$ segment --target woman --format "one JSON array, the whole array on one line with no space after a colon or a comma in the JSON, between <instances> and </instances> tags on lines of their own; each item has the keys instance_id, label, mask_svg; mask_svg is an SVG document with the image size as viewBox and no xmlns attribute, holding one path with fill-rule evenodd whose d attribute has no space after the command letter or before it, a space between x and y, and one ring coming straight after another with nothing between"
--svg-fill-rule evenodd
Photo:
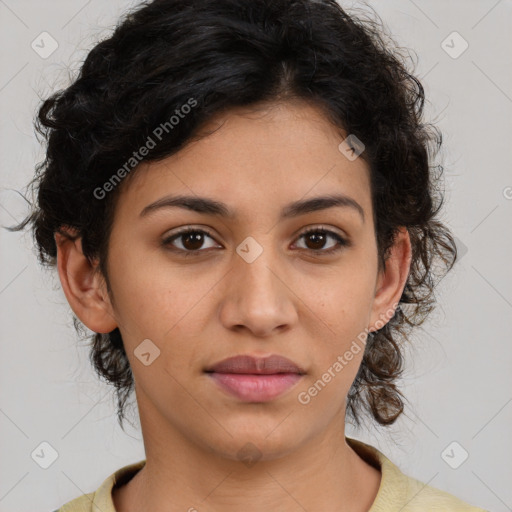
<instances>
[{"instance_id":1,"label":"woman","mask_svg":"<svg viewBox=\"0 0 512 512\"><path fill-rule=\"evenodd\" d=\"M402 348L412 328L421 323L433 307L434 284L452 268L457 250L448 228L436 218L443 200L429 160L440 143L436 130L422 123L424 88L382 38L377 23L350 18L334 0L202 0L157 0L143 4L122 20L111 37L97 44L89 53L75 82L46 100L39 110L38 128L47 138L47 155L33 184L38 189L38 204L23 224L33 226L42 261L57 266L64 293L78 321L94 331L91 359L97 372L116 387L121 427L128 395L135 390L147 458L110 474L98 490L76 498L58 509L62 512L209 511L354 511L415 510L478 511L460 499L406 476L377 448L345 436L345 418L359 422L365 413L381 425L390 425L403 413L403 399L396 382L402 371Z\"/></svg>"}]
</instances>

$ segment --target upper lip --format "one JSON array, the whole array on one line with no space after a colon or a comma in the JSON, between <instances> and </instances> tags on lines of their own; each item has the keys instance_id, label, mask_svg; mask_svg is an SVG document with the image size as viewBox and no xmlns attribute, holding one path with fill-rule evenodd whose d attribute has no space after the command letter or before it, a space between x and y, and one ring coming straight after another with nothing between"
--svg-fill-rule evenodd
<instances>
[{"instance_id":1,"label":"upper lip","mask_svg":"<svg viewBox=\"0 0 512 512\"><path fill-rule=\"evenodd\" d=\"M226 373L247 374L265 374L290 373L305 374L305 370L286 357L274 354L267 357L257 357L249 355L239 355L227 358L205 369L206 372Z\"/></svg>"}]
</instances>

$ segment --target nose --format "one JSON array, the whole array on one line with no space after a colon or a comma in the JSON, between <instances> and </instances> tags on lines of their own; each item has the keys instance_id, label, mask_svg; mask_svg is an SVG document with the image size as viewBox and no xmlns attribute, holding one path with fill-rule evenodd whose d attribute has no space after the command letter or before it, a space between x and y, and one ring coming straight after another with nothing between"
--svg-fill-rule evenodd
<instances>
[{"instance_id":1,"label":"nose","mask_svg":"<svg viewBox=\"0 0 512 512\"><path fill-rule=\"evenodd\" d=\"M264 250L255 260L250 263L237 255L234 259L233 267L226 277L227 281L220 313L221 320L225 327L232 330L242 331L246 328L254 336L265 338L271 336L277 332L289 329L296 323L298 317L295 302L299 300L293 291L293 285L288 273L284 271L270 250Z\"/></svg>"}]
</instances>

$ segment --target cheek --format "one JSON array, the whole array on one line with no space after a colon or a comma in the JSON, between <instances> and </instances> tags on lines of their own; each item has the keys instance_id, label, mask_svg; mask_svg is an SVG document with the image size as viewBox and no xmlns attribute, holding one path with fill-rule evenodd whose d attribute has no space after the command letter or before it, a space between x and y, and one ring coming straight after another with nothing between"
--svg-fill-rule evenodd
<instances>
[{"instance_id":1,"label":"cheek","mask_svg":"<svg viewBox=\"0 0 512 512\"><path fill-rule=\"evenodd\" d=\"M318 367L318 371L311 374L297 392L296 400L299 408L303 410L305 414L312 415L317 423L322 422L326 424L345 410L346 404L346 397L358 371L364 350L364 346L356 349L359 353L350 352L349 360L345 359L343 350L338 354L333 354L328 363Z\"/></svg>"},{"instance_id":2,"label":"cheek","mask_svg":"<svg viewBox=\"0 0 512 512\"><path fill-rule=\"evenodd\" d=\"M151 253L138 255L133 253L128 256L119 254L119 265L111 271L111 282L115 298L115 310L117 317L133 341L146 338L154 338L155 343L164 345L168 339L197 336L202 332L201 311L204 307L203 302L215 284L215 277L200 271L175 265L158 255L154 257Z\"/></svg>"},{"instance_id":3,"label":"cheek","mask_svg":"<svg viewBox=\"0 0 512 512\"><path fill-rule=\"evenodd\" d=\"M310 293L308 303L312 305L311 326L315 347L314 357L315 364L309 384L317 382L315 389L311 389L311 395L323 395L317 402L332 399L336 402L334 395L340 397L346 394L356 376L362 360L368 332L368 322L372 301L373 281L368 278L368 274L348 274L345 280L340 274L331 280L328 287L324 287L323 292ZM335 287L332 282L340 282Z\"/></svg>"},{"instance_id":4,"label":"cheek","mask_svg":"<svg viewBox=\"0 0 512 512\"><path fill-rule=\"evenodd\" d=\"M316 287L316 293L313 286L308 286L302 292L307 299L306 303L313 313L311 317L325 336L325 341L338 350L367 327L373 299L373 281L370 274L347 272L340 271L326 280L324 285Z\"/></svg>"},{"instance_id":5,"label":"cheek","mask_svg":"<svg viewBox=\"0 0 512 512\"><path fill-rule=\"evenodd\" d=\"M315 353L315 364L307 378L297 393L297 399L298 403L309 407L313 410L322 411L330 410L333 414L344 408L346 397L360 367L365 349L366 331L347 326L337 338L337 342L325 343L322 339L317 339L318 347Z\"/></svg>"},{"instance_id":6,"label":"cheek","mask_svg":"<svg viewBox=\"0 0 512 512\"><path fill-rule=\"evenodd\" d=\"M163 402L177 403L186 399L179 384L190 378L191 364L203 357L204 347L204 336L208 314L208 294L212 293L217 277L181 269L169 264L165 265L150 263L143 264L135 257L129 258L125 256L120 265L111 271L111 282L115 298L115 312L118 319L126 351L136 380L148 395L155 396L161 393Z\"/></svg>"}]
</instances>

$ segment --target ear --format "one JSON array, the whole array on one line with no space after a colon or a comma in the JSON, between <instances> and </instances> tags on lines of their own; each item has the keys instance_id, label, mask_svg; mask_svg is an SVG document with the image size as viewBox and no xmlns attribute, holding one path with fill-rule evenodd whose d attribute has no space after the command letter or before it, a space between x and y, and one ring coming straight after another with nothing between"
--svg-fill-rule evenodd
<instances>
[{"instance_id":1,"label":"ear","mask_svg":"<svg viewBox=\"0 0 512 512\"><path fill-rule=\"evenodd\" d=\"M106 288L106 284L98 269L96 264L92 265L83 253L82 248L81 238L73 238L56 232L54 236L57 247L57 263L58 271L63 290L72 309L79 319L91 330L98 333L109 333L117 327L112 306ZM76 237L76 232L67 230L72 237Z\"/></svg>"},{"instance_id":2,"label":"ear","mask_svg":"<svg viewBox=\"0 0 512 512\"><path fill-rule=\"evenodd\" d=\"M411 244L408 231L405 227L401 227L397 235L394 243L390 250L390 255L386 261L385 268L379 274L376 285L374 300L370 317L370 322L368 327L369 331L375 331L380 329L393 317L407 280L409 273L412 255Z\"/></svg>"}]
</instances>

